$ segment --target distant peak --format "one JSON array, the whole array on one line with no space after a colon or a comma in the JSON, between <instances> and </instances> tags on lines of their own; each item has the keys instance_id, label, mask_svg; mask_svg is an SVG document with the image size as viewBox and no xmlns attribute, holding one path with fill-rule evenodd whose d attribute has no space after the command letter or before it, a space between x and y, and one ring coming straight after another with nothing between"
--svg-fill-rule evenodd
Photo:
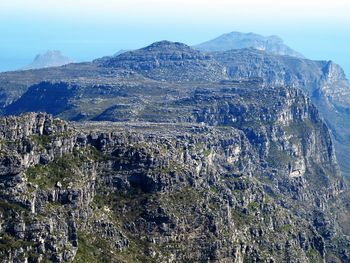
<instances>
[{"instance_id":1,"label":"distant peak","mask_svg":"<svg viewBox=\"0 0 350 263\"><path fill-rule=\"evenodd\" d=\"M110 57L102 57L104 58L94 60L94 64L95 63L105 66L117 65L125 63L125 61L133 61L144 62L149 60L153 61L158 60L171 60L194 59L208 59L211 57L206 54L203 54L199 51L185 44L178 42L173 42L164 40L162 41L155 42L145 47L138 49L125 52L118 53L117 55Z\"/></svg>"},{"instance_id":2,"label":"distant peak","mask_svg":"<svg viewBox=\"0 0 350 263\"><path fill-rule=\"evenodd\" d=\"M281 55L286 55L300 58L304 58L303 55L295 51L286 45L280 37L275 35L269 36L264 36L254 33L245 33L235 31L228 33L224 34L216 38L200 44L193 47L199 50L208 52L225 51L236 49L252 48L265 51L269 53Z\"/></svg>"},{"instance_id":3,"label":"distant peak","mask_svg":"<svg viewBox=\"0 0 350 263\"><path fill-rule=\"evenodd\" d=\"M218 37L219 38L224 36L229 37L236 37L238 36L244 38L249 38L266 39L274 39L283 41L282 38L276 35L264 36L256 33L250 32L246 33L235 31L231 31L233 32L226 33Z\"/></svg>"},{"instance_id":4,"label":"distant peak","mask_svg":"<svg viewBox=\"0 0 350 263\"><path fill-rule=\"evenodd\" d=\"M46 53L36 55L32 63L23 68L24 70L33 69L38 69L42 68L55 67L65 65L73 62L73 60L68 57L64 56L61 51L57 50L49 50L45 52Z\"/></svg>"}]
</instances>

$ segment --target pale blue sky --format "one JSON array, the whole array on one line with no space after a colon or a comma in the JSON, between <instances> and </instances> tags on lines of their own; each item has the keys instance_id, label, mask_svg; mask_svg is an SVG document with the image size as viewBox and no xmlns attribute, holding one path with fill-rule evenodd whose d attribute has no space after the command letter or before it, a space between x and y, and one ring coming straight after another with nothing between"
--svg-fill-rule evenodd
<instances>
[{"instance_id":1,"label":"pale blue sky","mask_svg":"<svg viewBox=\"0 0 350 263\"><path fill-rule=\"evenodd\" d=\"M189 44L196 44L213 38L221 34L233 31L253 32L265 35L280 35L288 45L312 59L331 59L343 66L348 76L350 76L350 15L350 1L346 0L308 0L281 1L273 0L212 0L124 0L0 0L0 71L17 69L31 62L34 56L49 49L56 49L60 50L77 61L88 61L101 56L113 54L120 49L132 49L141 47L156 41L164 39L183 42Z\"/></svg>"}]
</instances>

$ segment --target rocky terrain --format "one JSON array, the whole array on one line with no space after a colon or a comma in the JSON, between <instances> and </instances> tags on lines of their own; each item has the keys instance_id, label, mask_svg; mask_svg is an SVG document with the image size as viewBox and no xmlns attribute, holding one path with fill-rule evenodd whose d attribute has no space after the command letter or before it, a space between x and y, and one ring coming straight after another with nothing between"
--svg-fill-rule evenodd
<instances>
[{"instance_id":1,"label":"rocky terrain","mask_svg":"<svg viewBox=\"0 0 350 263\"><path fill-rule=\"evenodd\" d=\"M0 161L1 227L0 255L3 262L126 262L186 262L190 261L231 262L343 262L349 261L347 220L349 212L345 202L347 186L339 173L330 135L313 105L298 90L271 89L269 94L277 97L274 107L262 108L256 101L249 107L226 103L214 103L210 109L206 108L212 95L197 95L196 104L198 108L192 117L203 124L128 122L110 123L106 122L78 123L67 123L45 114L30 113L17 117L8 117L0 120L1 157ZM239 101L255 95L238 88L227 93Z\"/></svg>"},{"instance_id":2,"label":"rocky terrain","mask_svg":"<svg viewBox=\"0 0 350 263\"><path fill-rule=\"evenodd\" d=\"M334 263L350 261L350 214L348 181L345 177L347 169L347 124L341 122L348 115L349 85L340 67L334 63L275 55L253 49L232 50L221 52L203 53L184 44L162 41L139 50L125 52L117 56L105 57L89 63L72 64L61 67L0 74L2 117L0 122L0 257L2 262L298 262L325 262Z\"/></svg>"}]
</instances>

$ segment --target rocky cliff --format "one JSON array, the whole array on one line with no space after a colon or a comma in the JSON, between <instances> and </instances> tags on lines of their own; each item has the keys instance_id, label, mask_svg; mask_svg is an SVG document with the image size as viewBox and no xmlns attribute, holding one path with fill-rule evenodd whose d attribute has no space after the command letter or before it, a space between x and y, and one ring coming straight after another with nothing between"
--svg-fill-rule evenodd
<instances>
[{"instance_id":1,"label":"rocky cliff","mask_svg":"<svg viewBox=\"0 0 350 263\"><path fill-rule=\"evenodd\" d=\"M257 78L267 85L276 85L296 87L304 91L312 100L331 129L337 145L337 154L344 175L349 176L350 174L349 160L350 152L348 134L350 130L349 122L350 94L350 85L341 67L331 61L315 61L285 56L277 56L253 49L242 49L215 53L214 57L226 66L230 77L236 80L245 80L253 78Z\"/></svg>"},{"instance_id":2,"label":"rocky cliff","mask_svg":"<svg viewBox=\"0 0 350 263\"><path fill-rule=\"evenodd\" d=\"M347 262L349 258L348 236L349 230L347 226L349 211L347 204L346 183L339 174L331 138L327 128L320 118L316 109L301 91L291 89L258 87L251 89L251 83L235 87L211 90L194 91L192 97L174 102L180 111L187 109L188 113L181 122L151 123L142 121L113 123L103 122L67 123L46 114L29 113L18 117L0 118L0 187L1 201L0 212L1 250L0 255L2 262L153 262Z\"/></svg>"}]
</instances>

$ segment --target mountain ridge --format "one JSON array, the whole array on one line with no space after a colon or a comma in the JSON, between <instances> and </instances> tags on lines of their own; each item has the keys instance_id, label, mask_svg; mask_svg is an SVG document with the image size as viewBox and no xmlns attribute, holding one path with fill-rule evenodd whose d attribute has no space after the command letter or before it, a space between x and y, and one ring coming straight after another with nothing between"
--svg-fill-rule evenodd
<instances>
[{"instance_id":1,"label":"mountain ridge","mask_svg":"<svg viewBox=\"0 0 350 263\"><path fill-rule=\"evenodd\" d=\"M142 49L126 52L118 56L106 57L87 63L72 64L52 69L43 69L35 71L12 72L0 74L2 114L21 113L12 109L23 103L30 107L26 110L44 110L38 106L44 101L35 103L36 97L29 94L20 99L28 89L32 85L53 81L53 87L58 80L78 86L79 94L61 99L69 101L69 107L58 107L67 110L56 113L64 118L78 120L88 119L92 120L115 119L111 117L112 113L118 116L122 113L134 112L133 108L145 107L145 101L140 94L142 83L146 83L144 90L153 94L152 86L156 86L162 95L159 99L164 100L164 91L168 92L169 97L181 93L178 89L172 90L177 84L181 85L186 83L203 82L218 83L228 81L246 81L252 78L268 85L284 85L298 87L305 91L317 106L331 129L337 144L337 150L343 173L350 177L350 168L347 163L350 153L350 142L347 135L350 130L350 126L346 120L350 120L349 107L350 93L350 85L343 71L340 66L331 61L316 61L288 56L276 55L252 48L232 50L221 52L201 53L185 44L167 41L158 41ZM120 88L115 82L124 81L126 85L137 86L138 92ZM96 95L98 99L94 100L89 93L95 94L94 84L102 85L107 91L101 91ZM128 105L116 106L115 102L125 104L115 90L122 90ZM24 102L27 96L34 98L33 103ZM127 96L131 94L135 97L134 102ZM87 109L88 101L96 101L91 105ZM102 93L111 94L112 97L107 97ZM81 101L73 96L82 96ZM53 97L45 90L44 94ZM43 88L39 84L36 88ZM49 108L48 112L53 113Z\"/></svg>"}]
</instances>

